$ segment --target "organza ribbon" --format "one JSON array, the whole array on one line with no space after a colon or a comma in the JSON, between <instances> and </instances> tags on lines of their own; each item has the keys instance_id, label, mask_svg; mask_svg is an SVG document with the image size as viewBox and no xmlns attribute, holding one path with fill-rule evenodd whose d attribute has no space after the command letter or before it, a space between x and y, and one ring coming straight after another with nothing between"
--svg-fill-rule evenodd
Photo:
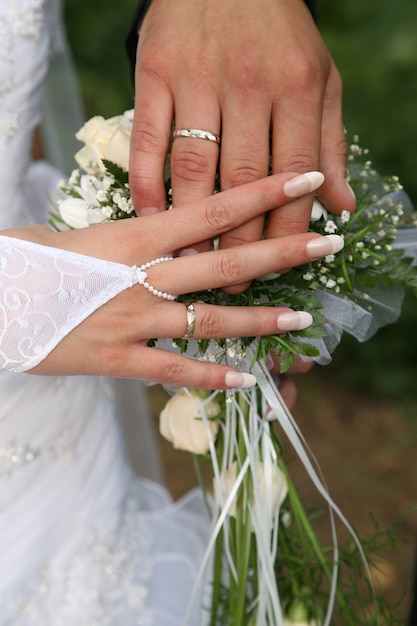
<instances>
[{"instance_id":1,"label":"organza ribbon","mask_svg":"<svg viewBox=\"0 0 417 626\"><path fill-rule=\"evenodd\" d=\"M198 404L198 411L207 426L216 498L212 505L213 527L189 606L191 607L198 589L206 577L209 565L212 559L216 542L222 529L228 532L230 511L245 478L250 471L252 476L253 492L253 506L248 507L256 540L258 559L258 596L256 600L256 626L263 626L267 623L283 626L284 622L274 567L278 549L278 526L280 522L280 505L276 507L273 514L273 498L270 490L261 489L259 475L261 460L264 471L263 484L271 486L279 480L276 450L271 440L268 424L258 412L256 391L234 391L228 393L226 408L223 457L219 458L204 409L205 403L213 400L218 392L214 392L208 399ZM265 364L259 361L252 369L263 397L291 444L315 487L327 504L333 544L333 562L327 608L323 626L330 626L335 602L338 576L338 544L335 517L339 518L351 535L357 547L372 587L371 576L364 551L356 534L351 525L328 493L316 461L293 417L287 408ZM237 428L245 440L245 455L242 461L233 486L225 497L221 497L221 489L216 489L223 481L225 468L229 468L238 452L236 437ZM232 557L225 542L226 559L229 572L237 581L238 574ZM242 414L239 399L243 394L250 407L248 420Z\"/></svg>"}]
</instances>

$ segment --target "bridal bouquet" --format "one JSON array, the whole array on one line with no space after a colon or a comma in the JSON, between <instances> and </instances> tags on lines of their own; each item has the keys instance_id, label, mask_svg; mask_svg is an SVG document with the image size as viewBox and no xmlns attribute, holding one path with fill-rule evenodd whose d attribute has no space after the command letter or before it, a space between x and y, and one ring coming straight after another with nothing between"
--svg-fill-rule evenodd
<instances>
[{"instance_id":1,"label":"bridal bouquet","mask_svg":"<svg viewBox=\"0 0 417 626\"><path fill-rule=\"evenodd\" d=\"M247 292L232 296L220 290L188 294L183 301L203 301L216 304L284 306L310 311L315 323L306 330L259 338L247 337L210 341L176 339L156 341L159 346L185 353L193 358L232 364L257 376L256 389L220 392L184 389L174 394L160 416L161 432L175 447L191 451L199 462L211 466L213 485L204 487L212 520L212 533L190 603L205 579L208 583L208 599L203 606L210 626L326 626L330 624L398 624L372 585L370 569L374 552L380 550L382 533L363 545L328 493L317 464L268 370L272 352L280 358L282 373L288 369L296 357L310 357L323 364L328 362L344 331L364 341L385 324L395 321L399 315L404 287L417 291L416 244L416 216L396 177L380 178L355 138L350 148L348 179L357 197L357 212L333 217L315 201L310 229L321 234L337 233L345 237L344 251L280 275L267 275L253 282ZM75 157L80 166L61 187L62 195L50 220L57 229L78 228L105 221L135 217L128 181L128 157L132 112L108 120L93 117L76 136L86 144ZM284 437L297 454L327 507L333 545L322 547L313 529L317 511L306 511L295 488L284 455ZM352 541L347 549L338 545L337 519L348 528ZM170 182L167 178L167 209L170 203Z\"/></svg>"}]
</instances>

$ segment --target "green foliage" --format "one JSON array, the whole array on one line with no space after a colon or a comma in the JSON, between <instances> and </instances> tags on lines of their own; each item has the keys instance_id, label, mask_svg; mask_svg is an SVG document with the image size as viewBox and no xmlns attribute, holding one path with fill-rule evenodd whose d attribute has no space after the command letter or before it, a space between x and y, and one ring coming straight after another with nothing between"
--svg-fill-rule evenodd
<instances>
[{"instance_id":1,"label":"green foliage","mask_svg":"<svg viewBox=\"0 0 417 626\"><path fill-rule=\"evenodd\" d=\"M365 2L359 0L337 3L332 0L318 0L319 28L330 50L343 79L344 89L344 121L349 133L359 133L361 143L371 148L375 167L383 174L396 173L416 204L417 197L417 181L415 175L415 152L417 133L417 39L416 35L417 15L417 3L413 0L403 0L397 3L387 0L375 2Z\"/></svg>"},{"instance_id":2,"label":"green foliage","mask_svg":"<svg viewBox=\"0 0 417 626\"><path fill-rule=\"evenodd\" d=\"M116 183L122 186L129 184L129 175L127 171L117 164L105 159L102 160L104 166L109 174L115 179Z\"/></svg>"},{"instance_id":3,"label":"green foliage","mask_svg":"<svg viewBox=\"0 0 417 626\"><path fill-rule=\"evenodd\" d=\"M117 0L117 2L104 2L100 0L91 0L84 2L77 0L65 0L65 16L68 35L77 69L86 110L87 117L94 115L102 115L106 117L119 114L125 110L133 107L133 90L127 58L124 48L124 42L136 5L136 0Z\"/></svg>"}]
</instances>

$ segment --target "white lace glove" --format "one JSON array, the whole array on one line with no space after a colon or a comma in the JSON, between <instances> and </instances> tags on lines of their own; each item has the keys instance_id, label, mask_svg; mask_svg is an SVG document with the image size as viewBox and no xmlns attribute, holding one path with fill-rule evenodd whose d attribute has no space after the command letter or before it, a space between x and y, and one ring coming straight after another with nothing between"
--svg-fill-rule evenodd
<instances>
[{"instance_id":1,"label":"white lace glove","mask_svg":"<svg viewBox=\"0 0 417 626\"><path fill-rule=\"evenodd\" d=\"M152 289L146 282L146 272L140 268L132 267L18 239L0 236L0 368L21 372L31 369L45 359L61 340L94 311L125 289L137 283ZM165 297L170 295L155 293Z\"/></svg>"}]
</instances>

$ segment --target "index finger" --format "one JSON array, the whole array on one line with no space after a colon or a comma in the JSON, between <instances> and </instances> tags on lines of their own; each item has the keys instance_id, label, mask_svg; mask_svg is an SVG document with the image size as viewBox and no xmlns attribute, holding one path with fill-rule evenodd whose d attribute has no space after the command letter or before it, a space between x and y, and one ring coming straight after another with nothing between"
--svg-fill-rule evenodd
<instances>
[{"instance_id":1,"label":"index finger","mask_svg":"<svg viewBox=\"0 0 417 626\"><path fill-rule=\"evenodd\" d=\"M320 186L325 178L320 172L310 172L300 175L282 173L216 194L206 199L191 203L162 214L150 215L146 217L147 237L142 249L146 247L148 256L154 255L156 250L159 255L172 253L176 249L189 247L196 243L210 239L229 231L270 210L288 203L288 200L311 192ZM140 220L136 227L141 228Z\"/></svg>"}]
</instances>

